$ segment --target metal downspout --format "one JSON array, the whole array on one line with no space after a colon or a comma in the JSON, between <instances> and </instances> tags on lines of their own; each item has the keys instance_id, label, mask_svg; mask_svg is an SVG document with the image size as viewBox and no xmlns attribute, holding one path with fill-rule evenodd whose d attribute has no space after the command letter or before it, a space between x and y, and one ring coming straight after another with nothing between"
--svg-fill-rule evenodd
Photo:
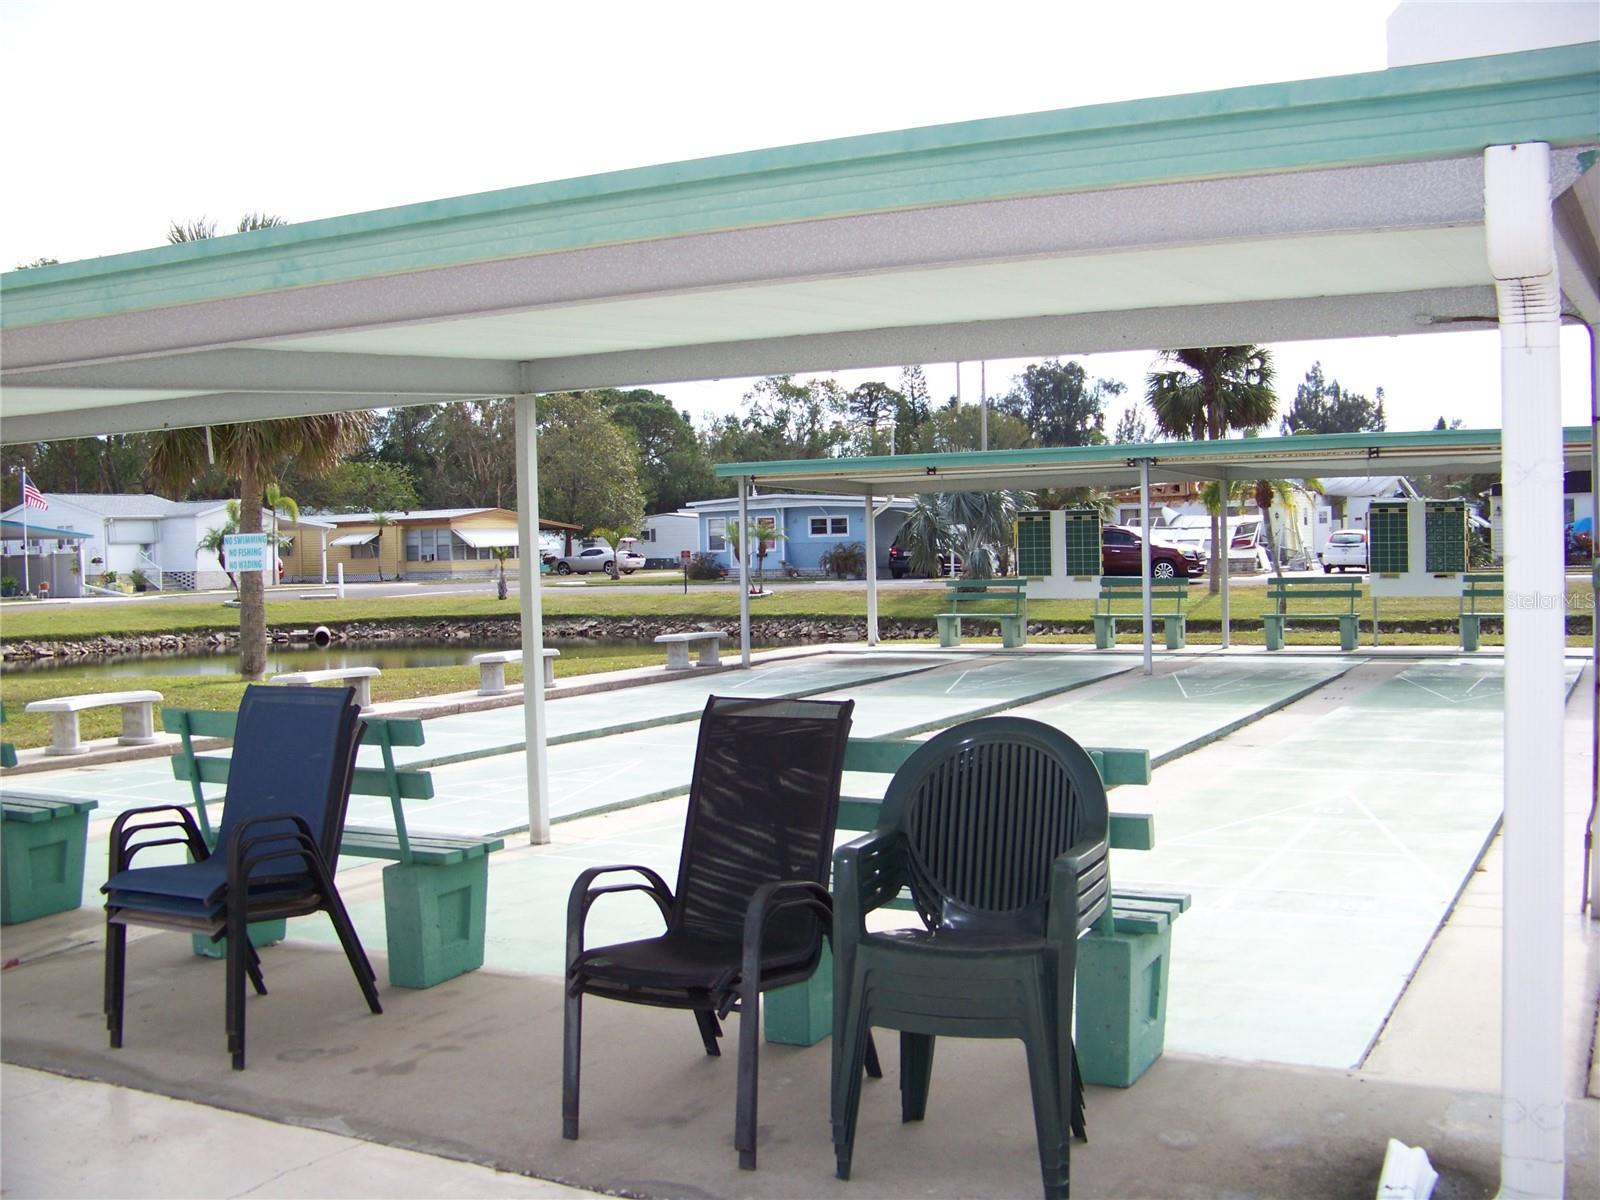
<instances>
[{"instance_id":1,"label":"metal downspout","mask_svg":"<svg viewBox=\"0 0 1600 1200\"><path fill-rule=\"evenodd\" d=\"M751 631L748 556L748 547L745 536L748 523L749 476L739 476L738 481L738 500L736 541L731 543L737 550L739 590L740 594L740 645L741 667L748 669L750 664Z\"/></svg>"}]
</instances>

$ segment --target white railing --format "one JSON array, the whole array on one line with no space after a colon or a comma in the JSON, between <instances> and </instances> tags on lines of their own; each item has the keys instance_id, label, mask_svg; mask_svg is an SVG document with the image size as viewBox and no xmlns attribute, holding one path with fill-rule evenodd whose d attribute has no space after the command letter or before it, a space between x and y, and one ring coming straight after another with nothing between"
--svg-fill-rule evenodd
<instances>
[{"instance_id":1,"label":"white railing","mask_svg":"<svg viewBox=\"0 0 1600 1200\"><path fill-rule=\"evenodd\" d=\"M134 569L144 576L147 586L153 590L161 590L163 586L163 575L162 568L145 552L139 551L136 556L136 560Z\"/></svg>"}]
</instances>

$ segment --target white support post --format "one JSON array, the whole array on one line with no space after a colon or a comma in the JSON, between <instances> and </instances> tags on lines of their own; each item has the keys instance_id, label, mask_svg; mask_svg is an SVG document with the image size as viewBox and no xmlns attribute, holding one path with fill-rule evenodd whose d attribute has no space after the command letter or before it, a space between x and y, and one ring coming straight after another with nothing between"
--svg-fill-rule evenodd
<instances>
[{"instance_id":1,"label":"white support post","mask_svg":"<svg viewBox=\"0 0 1600 1200\"><path fill-rule=\"evenodd\" d=\"M866 563L865 568L867 592L866 604L867 642L869 647L876 647L879 641L877 579L876 516L873 507L873 493L869 490L864 496L865 530L864 536Z\"/></svg>"},{"instance_id":2,"label":"white support post","mask_svg":"<svg viewBox=\"0 0 1600 1200\"><path fill-rule=\"evenodd\" d=\"M1140 510L1142 593L1143 671L1144 675L1153 675L1153 628L1150 523L1149 498L1149 481L1150 459L1140 459Z\"/></svg>"},{"instance_id":3,"label":"white support post","mask_svg":"<svg viewBox=\"0 0 1600 1200\"><path fill-rule=\"evenodd\" d=\"M325 587L328 583L327 530L323 529L321 533L321 585Z\"/></svg>"},{"instance_id":4,"label":"white support post","mask_svg":"<svg viewBox=\"0 0 1600 1200\"><path fill-rule=\"evenodd\" d=\"M738 478L738 499L736 540L732 543L737 551L740 600L740 643L741 667L747 670L750 666L751 627L748 560L749 549L745 535L749 520L748 503L750 481L746 475Z\"/></svg>"},{"instance_id":5,"label":"white support post","mask_svg":"<svg viewBox=\"0 0 1600 1200\"><path fill-rule=\"evenodd\" d=\"M521 641L524 665L538 664L543 660L542 607L538 529L538 488L535 397L527 392L515 397L515 428L516 444L521 626ZM544 688L526 684L523 689L529 835L532 845L550 842L550 801Z\"/></svg>"},{"instance_id":6,"label":"white support post","mask_svg":"<svg viewBox=\"0 0 1600 1200\"><path fill-rule=\"evenodd\" d=\"M1221 636L1221 647L1226 650L1231 644L1230 591L1231 561L1231 533L1228 520L1228 497L1230 485L1228 473L1225 469L1221 474L1220 485L1222 502L1220 582ZM1218 552L1218 547L1212 546L1213 556Z\"/></svg>"},{"instance_id":7,"label":"white support post","mask_svg":"<svg viewBox=\"0 0 1600 1200\"><path fill-rule=\"evenodd\" d=\"M1548 146L1532 143L1491 147L1485 151L1486 232L1489 264L1497 282L1502 359L1505 598L1505 705L1503 787L1502 1080L1501 1197L1561 1197L1564 1186L1564 1097L1562 1071L1562 865L1565 584L1561 543L1564 468L1559 385L1559 293L1553 240Z\"/></svg>"},{"instance_id":8,"label":"white support post","mask_svg":"<svg viewBox=\"0 0 1600 1200\"><path fill-rule=\"evenodd\" d=\"M1592 644L1591 677L1592 712L1591 717L1591 805L1589 819L1585 829L1588 891L1587 895L1588 917L1591 922L1600 920L1600 835L1594 826L1600 803L1600 604L1591 592L1591 638ZM1591 358L1591 539L1600 539L1600 480L1600 341L1592 325L1587 325Z\"/></svg>"}]
</instances>

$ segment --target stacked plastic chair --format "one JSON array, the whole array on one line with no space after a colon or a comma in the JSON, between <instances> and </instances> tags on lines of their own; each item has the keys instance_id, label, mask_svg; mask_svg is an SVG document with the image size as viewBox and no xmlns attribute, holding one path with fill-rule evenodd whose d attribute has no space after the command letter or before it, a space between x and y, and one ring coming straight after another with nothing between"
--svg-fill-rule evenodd
<instances>
[{"instance_id":1,"label":"stacked plastic chair","mask_svg":"<svg viewBox=\"0 0 1600 1200\"><path fill-rule=\"evenodd\" d=\"M1106 913L1109 895L1107 802L1099 774L1086 752L1066 734L1030 719L1000 717L969 722L933 737L904 763L889 786L876 831L839 849L835 857L835 1024L833 1078L833 1130L839 1179L849 1179L871 1026L900 1030L902 1120L921 1120L927 1107L936 1036L1022 1039L1026 1049L1044 1191L1047 1200L1068 1196L1070 1120L1081 1133L1080 1093L1074 1079L1071 1033L1076 940ZM864 917L909 888L923 927L869 933Z\"/></svg>"},{"instance_id":2,"label":"stacked plastic chair","mask_svg":"<svg viewBox=\"0 0 1600 1200\"><path fill-rule=\"evenodd\" d=\"M153 806L124 811L113 824L106 898L105 1010L112 1048L123 1044L126 926L138 924L191 932L226 940L226 1030L235 1070L245 1067L245 978L248 974L258 994L267 993L259 960L247 934L248 923L327 911L372 1013L381 1013L374 973L333 882L361 727L353 688L247 687L240 707L221 820L214 849L207 844L191 812L180 806ZM176 865L133 866L137 853L161 845L184 845L192 861Z\"/></svg>"},{"instance_id":3,"label":"stacked plastic chair","mask_svg":"<svg viewBox=\"0 0 1600 1200\"><path fill-rule=\"evenodd\" d=\"M757 1087L761 992L807 979L816 970L832 918L826 883L853 702L711 697L702 716L676 888L670 890L658 874L644 866L608 866L586 869L575 881L569 900L564 1048L563 1134L571 1140L578 1137L582 1004L584 995L693 1011L706 1055L719 1055L720 1021L736 1010L741 1016L735 1142L743 1168L756 1167ZM585 950L582 931L591 905L604 894L641 891L655 900L667 929L657 937ZM597 878L618 872L633 873L645 881L595 886Z\"/></svg>"}]
</instances>

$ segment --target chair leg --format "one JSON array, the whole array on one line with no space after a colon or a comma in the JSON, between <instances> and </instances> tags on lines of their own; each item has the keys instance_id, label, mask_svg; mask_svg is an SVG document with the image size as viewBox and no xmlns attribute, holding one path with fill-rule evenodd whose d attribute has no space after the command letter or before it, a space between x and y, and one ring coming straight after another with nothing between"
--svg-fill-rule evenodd
<instances>
[{"instance_id":1,"label":"chair leg","mask_svg":"<svg viewBox=\"0 0 1600 1200\"><path fill-rule=\"evenodd\" d=\"M1060 1052L1055 1040L1057 1035L1055 1013L1037 989L1025 1002L1025 1045L1045 1200L1068 1200L1070 1143L1061 1110Z\"/></svg>"},{"instance_id":2,"label":"chair leg","mask_svg":"<svg viewBox=\"0 0 1600 1200\"><path fill-rule=\"evenodd\" d=\"M226 996L226 1024L233 1069L242 1071L245 1067L245 1041L246 1019L244 986L246 953L243 947L248 944L247 924L244 919L244 906L241 902L229 909L225 978Z\"/></svg>"},{"instance_id":3,"label":"chair leg","mask_svg":"<svg viewBox=\"0 0 1600 1200\"><path fill-rule=\"evenodd\" d=\"M579 1136L579 1108L582 1008L582 993L573 994L570 990L565 998L563 1050L563 1096L562 1100L563 1138L575 1141Z\"/></svg>"},{"instance_id":4,"label":"chair leg","mask_svg":"<svg viewBox=\"0 0 1600 1200\"><path fill-rule=\"evenodd\" d=\"M105 999L104 1003L110 1047L114 1049L122 1047L123 1028L126 952L126 926L108 920L106 938L105 983Z\"/></svg>"},{"instance_id":5,"label":"chair leg","mask_svg":"<svg viewBox=\"0 0 1600 1200\"><path fill-rule=\"evenodd\" d=\"M1071 1092L1070 1101L1070 1111L1071 1133L1080 1140L1087 1142L1085 1115L1085 1099L1082 1079L1074 1043L1071 1048L1070 1059Z\"/></svg>"},{"instance_id":6,"label":"chair leg","mask_svg":"<svg viewBox=\"0 0 1600 1200\"><path fill-rule=\"evenodd\" d=\"M900 1081L903 1122L919 1121L924 1118L929 1090L936 1038L931 1035L900 1032Z\"/></svg>"},{"instance_id":7,"label":"chair leg","mask_svg":"<svg viewBox=\"0 0 1600 1200\"><path fill-rule=\"evenodd\" d=\"M247 938L245 948L247 952L246 965L245 969L257 995L268 995L266 987L259 954L253 944Z\"/></svg>"},{"instance_id":8,"label":"chair leg","mask_svg":"<svg viewBox=\"0 0 1600 1200\"><path fill-rule=\"evenodd\" d=\"M740 1009L740 1044L738 1064L735 1140L741 1170L755 1170L757 1166L757 1131L760 1029L761 1023L759 977L747 978L741 988Z\"/></svg>"},{"instance_id":9,"label":"chair leg","mask_svg":"<svg viewBox=\"0 0 1600 1200\"><path fill-rule=\"evenodd\" d=\"M718 1039L722 1036L722 1030L714 1012L707 1010L695 1009L694 1013L707 1056L720 1057L720 1047Z\"/></svg>"},{"instance_id":10,"label":"chair leg","mask_svg":"<svg viewBox=\"0 0 1600 1200\"><path fill-rule=\"evenodd\" d=\"M832 1086L832 1113L833 1137L836 1154L836 1177L847 1181L850 1176L861 1094L864 1062L871 1042L870 1030L866 1022L864 1002L852 996L853 1003L848 1005L834 1035L836 1040Z\"/></svg>"},{"instance_id":11,"label":"chair leg","mask_svg":"<svg viewBox=\"0 0 1600 1200\"><path fill-rule=\"evenodd\" d=\"M869 1029L867 1035L865 1061L866 1074L872 1078L882 1078L883 1072L873 1037Z\"/></svg>"},{"instance_id":12,"label":"chair leg","mask_svg":"<svg viewBox=\"0 0 1600 1200\"><path fill-rule=\"evenodd\" d=\"M381 1015L382 1009L375 982L376 976L347 912L338 894L329 887L325 892L325 909L328 913L345 952L349 963L371 1012Z\"/></svg>"}]
</instances>

